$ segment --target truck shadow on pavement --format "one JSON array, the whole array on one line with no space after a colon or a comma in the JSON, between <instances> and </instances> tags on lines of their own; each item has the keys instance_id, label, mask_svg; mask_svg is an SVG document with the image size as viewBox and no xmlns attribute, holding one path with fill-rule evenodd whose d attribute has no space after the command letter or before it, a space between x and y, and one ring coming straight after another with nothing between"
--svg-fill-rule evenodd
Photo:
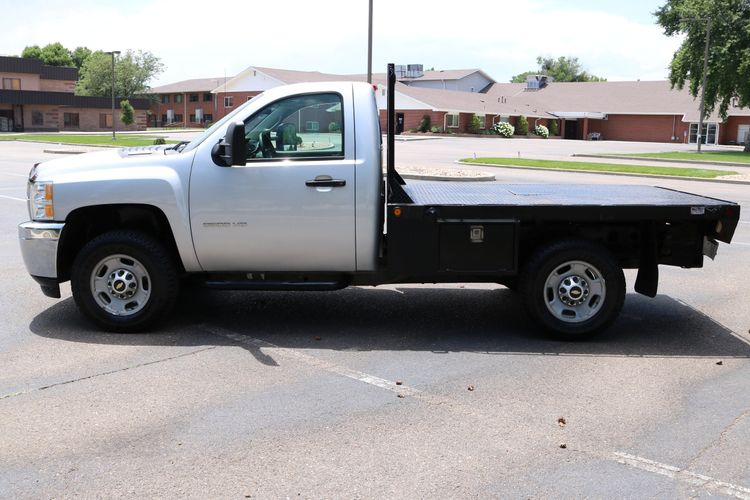
<instances>
[{"instance_id":1,"label":"truck shadow on pavement","mask_svg":"<svg viewBox=\"0 0 750 500\"><path fill-rule=\"evenodd\" d=\"M733 332L690 306L664 295L649 299L636 294L628 294L621 316L611 328L594 340L583 342L564 342L547 338L526 316L519 296L507 289L398 287L394 288L351 288L334 292L226 292L196 289L182 295L172 316L157 332L146 334L115 334L98 331L78 313L71 298L62 301L39 314L31 321L30 330L39 336L73 342L116 345L241 346L254 355L259 362L271 366L276 364L263 345L297 349L324 349L358 351L427 351L435 353L466 352L493 354L666 357L750 358L750 339Z\"/></svg>"}]
</instances>

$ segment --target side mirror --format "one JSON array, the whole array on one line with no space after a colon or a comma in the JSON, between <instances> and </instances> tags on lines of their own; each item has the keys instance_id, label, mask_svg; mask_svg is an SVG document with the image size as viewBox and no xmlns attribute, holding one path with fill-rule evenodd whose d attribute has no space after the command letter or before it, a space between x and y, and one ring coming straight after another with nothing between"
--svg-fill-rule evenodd
<instances>
[{"instance_id":1,"label":"side mirror","mask_svg":"<svg viewBox=\"0 0 750 500\"><path fill-rule=\"evenodd\" d=\"M246 161L247 147L243 122L239 121L230 124L223 139L212 148L212 158L217 165L222 166L245 165Z\"/></svg>"}]
</instances>

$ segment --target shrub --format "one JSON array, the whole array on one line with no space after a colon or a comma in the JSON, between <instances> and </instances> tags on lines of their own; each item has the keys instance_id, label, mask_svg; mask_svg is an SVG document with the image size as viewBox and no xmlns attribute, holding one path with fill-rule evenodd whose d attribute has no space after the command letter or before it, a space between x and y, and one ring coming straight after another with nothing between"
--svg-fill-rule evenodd
<instances>
[{"instance_id":1,"label":"shrub","mask_svg":"<svg viewBox=\"0 0 750 500\"><path fill-rule=\"evenodd\" d=\"M442 130L441 128L436 126L432 126L430 130L433 133L438 133L442 132Z\"/></svg>"},{"instance_id":2,"label":"shrub","mask_svg":"<svg viewBox=\"0 0 750 500\"><path fill-rule=\"evenodd\" d=\"M162 145L166 144L165 138L159 137L155 139L153 143L155 145Z\"/></svg>"},{"instance_id":3,"label":"shrub","mask_svg":"<svg viewBox=\"0 0 750 500\"><path fill-rule=\"evenodd\" d=\"M549 131L548 128L542 125L537 125L534 130L534 134L538 136L546 139L549 135Z\"/></svg>"},{"instance_id":4,"label":"shrub","mask_svg":"<svg viewBox=\"0 0 750 500\"><path fill-rule=\"evenodd\" d=\"M124 100L119 103L121 110L120 119L124 125L130 125L134 123L135 119L135 114L133 106L129 102L128 100Z\"/></svg>"},{"instance_id":5,"label":"shrub","mask_svg":"<svg viewBox=\"0 0 750 500\"><path fill-rule=\"evenodd\" d=\"M329 122L328 131L331 132L331 133L340 131L340 127L338 123L334 121L330 123Z\"/></svg>"},{"instance_id":6,"label":"shrub","mask_svg":"<svg viewBox=\"0 0 750 500\"><path fill-rule=\"evenodd\" d=\"M493 131L497 134L503 137L508 138L512 137L515 131L514 126L507 122L499 122L493 126Z\"/></svg>"},{"instance_id":7,"label":"shrub","mask_svg":"<svg viewBox=\"0 0 750 500\"><path fill-rule=\"evenodd\" d=\"M528 135L528 122L527 118L523 115L520 115L518 119L517 124L516 131L518 135Z\"/></svg>"},{"instance_id":8,"label":"shrub","mask_svg":"<svg viewBox=\"0 0 750 500\"><path fill-rule=\"evenodd\" d=\"M430 131L431 127L431 120L430 116L425 114L422 118L419 124L418 128L419 132L425 133L426 132Z\"/></svg>"},{"instance_id":9,"label":"shrub","mask_svg":"<svg viewBox=\"0 0 750 500\"><path fill-rule=\"evenodd\" d=\"M479 117L475 114L473 114L467 126L467 132L473 134L479 134L481 125L481 121Z\"/></svg>"},{"instance_id":10,"label":"shrub","mask_svg":"<svg viewBox=\"0 0 750 500\"><path fill-rule=\"evenodd\" d=\"M549 134L555 136L559 135L558 125L558 121L556 120L550 120L549 123Z\"/></svg>"}]
</instances>

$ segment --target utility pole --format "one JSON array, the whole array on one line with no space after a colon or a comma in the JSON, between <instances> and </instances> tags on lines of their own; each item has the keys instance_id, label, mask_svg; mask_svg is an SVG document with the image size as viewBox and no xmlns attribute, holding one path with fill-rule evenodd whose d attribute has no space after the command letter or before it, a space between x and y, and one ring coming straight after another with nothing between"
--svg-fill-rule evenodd
<instances>
[{"instance_id":1,"label":"utility pole","mask_svg":"<svg viewBox=\"0 0 750 500\"><path fill-rule=\"evenodd\" d=\"M367 75L367 82L371 84L372 82L372 44L373 10L373 0L369 0L368 32L368 52Z\"/></svg>"},{"instance_id":2,"label":"utility pole","mask_svg":"<svg viewBox=\"0 0 750 500\"><path fill-rule=\"evenodd\" d=\"M112 119L112 141L116 140L116 135L115 102L115 55L120 54L120 51L111 51L104 53L111 54L112 62L112 82L111 97Z\"/></svg>"},{"instance_id":3,"label":"utility pole","mask_svg":"<svg viewBox=\"0 0 750 500\"><path fill-rule=\"evenodd\" d=\"M704 123L707 77L710 40L710 35L712 24L712 17L707 17L706 33L703 68L701 100L699 114L699 121L697 135L697 152L701 154L702 142L702 130ZM706 140L708 135L706 132Z\"/></svg>"}]
</instances>

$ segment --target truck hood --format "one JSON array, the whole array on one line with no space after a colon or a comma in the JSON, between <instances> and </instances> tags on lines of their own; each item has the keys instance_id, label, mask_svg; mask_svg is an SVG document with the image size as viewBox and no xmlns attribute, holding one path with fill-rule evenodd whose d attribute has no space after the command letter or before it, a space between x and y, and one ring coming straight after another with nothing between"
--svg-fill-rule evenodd
<instances>
[{"instance_id":1,"label":"truck hood","mask_svg":"<svg viewBox=\"0 0 750 500\"><path fill-rule=\"evenodd\" d=\"M108 149L100 151L68 156L39 163L32 170L29 176L41 181L54 180L71 175L79 177L83 175L97 177L104 175L106 171L148 166L167 166L174 163L181 154L165 154L166 146L148 146L134 148Z\"/></svg>"}]
</instances>

